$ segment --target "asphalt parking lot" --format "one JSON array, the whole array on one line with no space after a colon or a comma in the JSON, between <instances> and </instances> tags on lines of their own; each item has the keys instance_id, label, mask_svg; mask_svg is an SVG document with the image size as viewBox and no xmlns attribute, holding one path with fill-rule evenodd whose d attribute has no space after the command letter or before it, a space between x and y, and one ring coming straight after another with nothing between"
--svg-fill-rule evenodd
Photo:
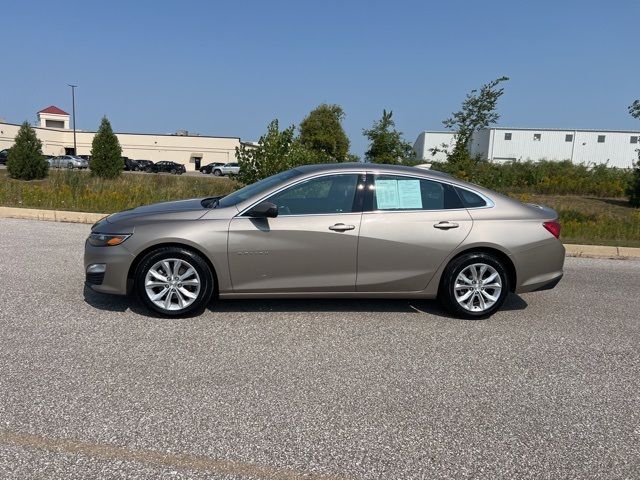
<instances>
[{"instance_id":1,"label":"asphalt parking lot","mask_svg":"<svg viewBox=\"0 0 640 480\"><path fill-rule=\"evenodd\" d=\"M567 258L565 277L556 290L510 297L505 309L487 321L465 321L448 318L433 301L226 301L215 304L200 317L174 320L149 317L135 299L103 296L83 290L82 249L88 226L0 218L0 479L110 478L309 478L417 479L444 478L640 478L640 262Z\"/></svg>"}]
</instances>

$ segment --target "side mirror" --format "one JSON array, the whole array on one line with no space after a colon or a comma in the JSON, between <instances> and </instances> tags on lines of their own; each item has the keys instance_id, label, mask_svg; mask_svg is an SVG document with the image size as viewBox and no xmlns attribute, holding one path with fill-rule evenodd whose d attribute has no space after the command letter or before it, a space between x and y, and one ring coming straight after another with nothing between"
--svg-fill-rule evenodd
<instances>
[{"instance_id":1,"label":"side mirror","mask_svg":"<svg viewBox=\"0 0 640 480\"><path fill-rule=\"evenodd\" d=\"M253 217L266 218L272 218L278 216L278 209L277 205L271 202L265 201L256 205L247 212L247 216Z\"/></svg>"}]
</instances>

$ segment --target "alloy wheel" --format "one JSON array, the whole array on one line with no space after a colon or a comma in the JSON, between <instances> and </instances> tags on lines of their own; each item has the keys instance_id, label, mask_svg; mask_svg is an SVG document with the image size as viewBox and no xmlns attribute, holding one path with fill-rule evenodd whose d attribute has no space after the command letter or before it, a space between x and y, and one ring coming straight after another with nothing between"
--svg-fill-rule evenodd
<instances>
[{"instance_id":1,"label":"alloy wheel","mask_svg":"<svg viewBox=\"0 0 640 480\"><path fill-rule=\"evenodd\" d=\"M467 266L457 275L454 287L454 292L457 303L465 309L471 312L482 312L488 310L499 300L502 289L502 280L497 270L490 265L483 263L476 263Z\"/></svg>"},{"instance_id":2,"label":"alloy wheel","mask_svg":"<svg viewBox=\"0 0 640 480\"><path fill-rule=\"evenodd\" d=\"M161 309L171 311L182 310L190 306L198 297L201 287L200 277L195 268L188 261L172 258L168 258L155 263L147 272L145 279L145 290L149 300Z\"/></svg>"}]
</instances>

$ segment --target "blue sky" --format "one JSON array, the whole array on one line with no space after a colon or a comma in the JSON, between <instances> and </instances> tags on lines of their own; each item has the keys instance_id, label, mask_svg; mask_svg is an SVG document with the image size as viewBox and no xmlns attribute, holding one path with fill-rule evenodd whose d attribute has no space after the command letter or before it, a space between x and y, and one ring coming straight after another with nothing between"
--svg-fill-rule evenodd
<instances>
[{"instance_id":1,"label":"blue sky","mask_svg":"<svg viewBox=\"0 0 640 480\"><path fill-rule=\"evenodd\" d=\"M8 2L3 6L0 89L0 116L10 122L33 121L37 110L52 104L71 111L69 83L77 83L77 127L95 130L102 115L108 115L116 131L168 133L183 129L210 135L239 136L246 140L257 140L270 120L277 117L282 125L297 124L314 107L322 102L342 104L347 116L344 123L354 153L362 155L367 146L361 132L380 116L383 108L393 110L398 127L412 143L422 129L442 129L441 121L460 105L467 91L504 74L511 78L499 105L500 125L526 127L640 129L640 125L626 113L626 106L640 96L640 3L636 1L438 1L244 1L222 2L204 1L54 2Z\"/></svg>"}]
</instances>

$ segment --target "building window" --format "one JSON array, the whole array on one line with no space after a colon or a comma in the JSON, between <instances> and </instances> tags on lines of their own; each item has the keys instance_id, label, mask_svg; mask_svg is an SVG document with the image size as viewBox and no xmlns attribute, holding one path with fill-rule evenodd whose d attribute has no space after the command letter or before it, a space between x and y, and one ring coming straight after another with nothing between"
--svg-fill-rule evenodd
<instances>
[{"instance_id":1,"label":"building window","mask_svg":"<svg viewBox=\"0 0 640 480\"><path fill-rule=\"evenodd\" d=\"M573 134L566 134L565 137L565 142L572 142L573 140Z\"/></svg>"},{"instance_id":2,"label":"building window","mask_svg":"<svg viewBox=\"0 0 640 480\"><path fill-rule=\"evenodd\" d=\"M605 143L605 135L598 135L597 142L600 143Z\"/></svg>"},{"instance_id":3,"label":"building window","mask_svg":"<svg viewBox=\"0 0 640 480\"><path fill-rule=\"evenodd\" d=\"M512 139L512 133L505 133L504 136L504 140L507 141L513 140Z\"/></svg>"},{"instance_id":4,"label":"building window","mask_svg":"<svg viewBox=\"0 0 640 480\"><path fill-rule=\"evenodd\" d=\"M536 141L540 141L541 139L541 133L534 133L533 136L533 140Z\"/></svg>"},{"instance_id":5,"label":"building window","mask_svg":"<svg viewBox=\"0 0 640 480\"><path fill-rule=\"evenodd\" d=\"M54 128L63 129L64 127L64 121L55 120L51 120L47 119L46 121L45 119L45 127L50 128Z\"/></svg>"},{"instance_id":6,"label":"building window","mask_svg":"<svg viewBox=\"0 0 640 480\"><path fill-rule=\"evenodd\" d=\"M631 136L630 139L630 143L633 144L637 144L639 140L639 136Z\"/></svg>"}]
</instances>

